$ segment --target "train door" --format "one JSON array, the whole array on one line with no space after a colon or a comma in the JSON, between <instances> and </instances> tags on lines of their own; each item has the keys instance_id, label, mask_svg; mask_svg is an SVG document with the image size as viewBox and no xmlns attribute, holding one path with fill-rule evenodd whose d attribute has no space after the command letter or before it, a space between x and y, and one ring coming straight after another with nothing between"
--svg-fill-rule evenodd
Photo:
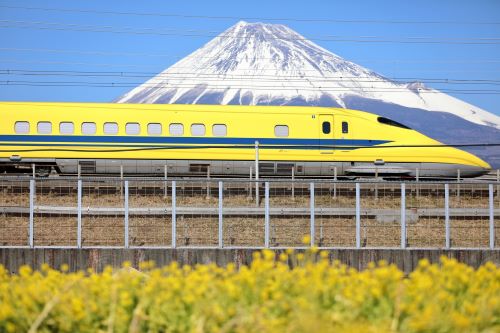
<instances>
[{"instance_id":1,"label":"train door","mask_svg":"<svg viewBox=\"0 0 500 333\"><path fill-rule=\"evenodd\" d=\"M333 154L334 148L333 150L334 126L333 119L333 115L319 115L319 137L320 141L319 141L321 152L321 154Z\"/></svg>"}]
</instances>

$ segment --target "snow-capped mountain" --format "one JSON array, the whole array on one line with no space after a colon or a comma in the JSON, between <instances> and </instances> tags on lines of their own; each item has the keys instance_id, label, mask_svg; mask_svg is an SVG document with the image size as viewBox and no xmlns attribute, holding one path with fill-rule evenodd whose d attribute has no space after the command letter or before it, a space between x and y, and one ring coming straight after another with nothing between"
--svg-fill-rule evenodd
<instances>
[{"instance_id":1,"label":"snow-capped mountain","mask_svg":"<svg viewBox=\"0 0 500 333\"><path fill-rule=\"evenodd\" d=\"M338 56L308 40L286 26L277 24L249 23L241 21L218 36L199 49L156 76L122 96L115 101L123 103L243 104L248 105L311 105L351 107L362 99L365 109L369 101L393 104L406 108L448 113L473 123L500 129L500 117L418 82L404 83L392 81L374 72Z\"/></svg>"}]
</instances>

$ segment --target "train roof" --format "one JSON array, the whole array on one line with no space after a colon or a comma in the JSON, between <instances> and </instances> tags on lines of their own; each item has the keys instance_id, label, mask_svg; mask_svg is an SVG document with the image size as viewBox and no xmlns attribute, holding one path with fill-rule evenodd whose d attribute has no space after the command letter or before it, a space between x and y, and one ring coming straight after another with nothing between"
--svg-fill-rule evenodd
<instances>
[{"instance_id":1,"label":"train roof","mask_svg":"<svg viewBox=\"0 0 500 333\"><path fill-rule=\"evenodd\" d=\"M363 111L331 107L309 106L295 106L241 105L217 105L195 104L139 104L117 103L91 103L85 102L81 103L69 102L26 102L4 101L0 103L0 109L9 106L22 107L24 106L32 108L34 111L40 108L44 109L52 107L55 108L79 108L94 109L133 110L143 111L147 110L156 111L187 111L210 112L218 111L235 112L251 112L255 113L259 112L266 113L315 113L319 114L323 113L333 113L342 115L373 116L377 116L375 114Z\"/></svg>"}]
</instances>

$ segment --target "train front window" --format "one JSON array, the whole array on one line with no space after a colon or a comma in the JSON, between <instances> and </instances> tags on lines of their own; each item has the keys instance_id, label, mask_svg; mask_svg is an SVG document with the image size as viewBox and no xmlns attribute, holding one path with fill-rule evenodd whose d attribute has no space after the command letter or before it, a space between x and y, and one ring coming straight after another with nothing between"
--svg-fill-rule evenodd
<instances>
[{"instance_id":1,"label":"train front window","mask_svg":"<svg viewBox=\"0 0 500 333\"><path fill-rule=\"evenodd\" d=\"M379 123L385 124L388 125L402 128L407 129L411 129L411 128L404 125L393 120L383 117L378 117L377 119Z\"/></svg>"},{"instance_id":2,"label":"train front window","mask_svg":"<svg viewBox=\"0 0 500 333\"><path fill-rule=\"evenodd\" d=\"M322 130L323 134L330 134L331 132L331 123L327 121L326 121L322 123Z\"/></svg>"}]
</instances>

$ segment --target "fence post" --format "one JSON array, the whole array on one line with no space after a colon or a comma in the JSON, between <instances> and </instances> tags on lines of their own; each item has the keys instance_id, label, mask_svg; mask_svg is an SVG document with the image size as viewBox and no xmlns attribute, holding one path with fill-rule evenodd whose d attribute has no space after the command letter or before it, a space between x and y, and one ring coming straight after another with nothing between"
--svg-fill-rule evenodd
<instances>
[{"instance_id":1,"label":"fence post","mask_svg":"<svg viewBox=\"0 0 500 333\"><path fill-rule=\"evenodd\" d=\"M497 195L497 199L500 198L500 169L497 169L496 174L497 185L496 188Z\"/></svg>"},{"instance_id":2,"label":"fence post","mask_svg":"<svg viewBox=\"0 0 500 333\"><path fill-rule=\"evenodd\" d=\"M172 181L172 230L171 235L172 233L172 238L171 242L172 248L176 248L176 181Z\"/></svg>"},{"instance_id":3,"label":"fence post","mask_svg":"<svg viewBox=\"0 0 500 333\"><path fill-rule=\"evenodd\" d=\"M270 214L269 209L270 211L269 202L269 182L266 182L265 185L265 248L269 248L269 244L270 224Z\"/></svg>"},{"instance_id":4,"label":"fence post","mask_svg":"<svg viewBox=\"0 0 500 333\"><path fill-rule=\"evenodd\" d=\"M218 229L218 240L219 248L223 248L223 182L219 180L218 186L219 184L219 198L218 217L219 219L218 224L219 222Z\"/></svg>"},{"instance_id":5,"label":"fence post","mask_svg":"<svg viewBox=\"0 0 500 333\"><path fill-rule=\"evenodd\" d=\"M210 185L211 187L210 179L211 175L210 168L210 164L207 168L207 175L206 192L206 197L207 201L209 199L211 194L210 193Z\"/></svg>"},{"instance_id":6,"label":"fence post","mask_svg":"<svg viewBox=\"0 0 500 333\"><path fill-rule=\"evenodd\" d=\"M82 247L82 180L78 178L77 197L77 247L80 248Z\"/></svg>"},{"instance_id":7,"label":"fence post","mask_svg":"<svg viewBox=\"0 0 500 333\"><path fill-rule=\"evenodd\" d=\"M315 189L314 182L311 182L310 185L310 245L311 247L315 245Z\"/></svg>"},{"instance_id":8,"label":"fence post","mask_svg":"<svg viewBox=\"0 0 500 333\"><path fill-rule=\"evenodd\" d=\"M292 169L292 185L291 189L292 195L292 200L295 200L295 166L293 166Z\"/></svg>"},{"instance_id":9,"label":"fence post","mask_svg":"<svg viewBox=\"0 0 500 333\"><path fill-rule=\"evenodd\" d=\"M360 234L361 230L360 219L360 183L356 183L356 248L361 248L361 239Z\"/></svg>"},{"instance_id":10,"label":"fence post","mask_svg":"<svg viewBox=\"0 0 500 333\"><path fill-rule=\"evenodd\" d=\"M127 180L125 180L124 183L124 232L124 244L125 248L129 248L129 189L128 185L129 185Z\"/></svg>"},{"instance_id":11,"label":"fence post","mask_svg":"<svg viewBox=\"0 0 500 333\"><path fill-rule=\"evenodd\" d=\"M420 187L419 183L420 179L420 172L419 168L416 168L416 194L418 199L420 195Z\"/></svg>"},{"instance_id":12,"label":"fence post","mask_svg":"<svg viewBox=\"0 0 500 333\"><path fill-rule=\"evenodd\" d=\"M34 206L35 186L35 181L34 179L30 179L29 210L29 244L30 248L34 248Z\"/></svg>"},{"instance_id":13,"label":"fence post","mask_svg":"<svg viewBox=\"0 0 500 333\"><path fill-rule=\"evenodd\" d=\"M338 170L336 165L334 168L334 178L333 193L334 191L333 195L335 199L337 196L337 186L338 174Z\"/></svg>"},{"instance_id":14,"label":"fence post","mask_svg":"<svg viewBox=\"0 0 500 333\"><path fill-rule=\"evenodd\" d=\"M406 242L407 244L406 235L406 212L405 183L401 183L401 248L404 249L406 248Z\"/></svg>"},{"instance_id":15,"label":"fence post","mask_svg":"<svg viewBox=\"0 0 500 333\"><path fill-rule=\"evenodd\" d=\"M450 249L450 230L449 211L449 184L445 184L445 247L446 249Z\"/></svg>"},{"instance_id":16,"label":"fence post","mask_svg":"<svg viewBox=\"0 0 500 333\"><path fill-rule=\"evenodd\" d=\"M460 197L461 188L460 187L461 177L461 173L460 169L457 169L457 189L456 196L459 197Z\"/></svg>"},{"instance_id":17,"label":"fence post","mask_svg":"<svg viewBox=\"0 0 500 333\"><path fill-rule=\"evenodd\" d=\"M249 181L248 194L248 198L251 199L252 197L252 190L253 186L252 183L253 171L252 166L250 166L249 173Z\"/></svg>"},{"instance_id":18,"label":"fence post","mask_svg":"<svg viewBox=\"0 0 500 333\"><path fill-rule=\"evenodd\" d=\"M490 249L494 249L495 245L495 235L494 216L494 211L493 190L493 184L489 184L489 243Z\"/></svg>"},{"instance_id":19,"label":"fence post","mask_svg":"<svg viewBox=\"0 0 500 333\"><path fill-rule=\"evenodd\" d=\"M168 167L166 163L164 166L164 198L167 198L168 194Z\"/></svg>"},{"instance_id":20,"label":"fence post","mask_svg":"<svg viewBox=\"0 0 500 333\"><path fill-rule=\"evenodd\" d=\"M123 176L124 178L123 164L121 164L120 167L120 195L123 196Z\"/></svg>"},{"instance_id":21,"label":"fence post","mask_svg":"<svg viewBox=\"0 0 500 333\"><path fill-rule=\"evenodd\" d=\"M259 142L257 141L255 141L255 177L256 183L255 181L256 201L256 205L258 208L259 204L259 159Z\"/></svg>"}]
</instances>

